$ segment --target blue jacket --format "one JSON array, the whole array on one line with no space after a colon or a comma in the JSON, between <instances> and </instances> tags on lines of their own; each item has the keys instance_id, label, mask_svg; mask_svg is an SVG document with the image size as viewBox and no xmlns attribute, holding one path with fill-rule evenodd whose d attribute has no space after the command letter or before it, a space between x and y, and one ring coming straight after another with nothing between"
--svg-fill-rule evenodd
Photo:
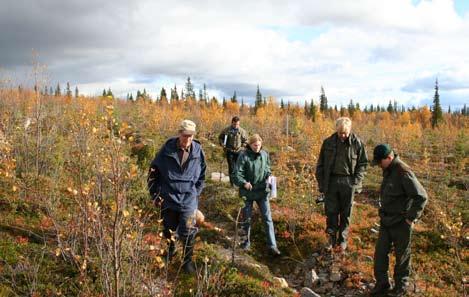
<instances>
[{"instance_id":1,"label":"blue jacket","mask_svg":"<svg viewBox=\"0 0 469 297\"><path fill-rule=\"evenodd\" d=\"M153 200L159 197L163 198L162 209L169 208L176 211L191 211L197 209L198 205L198 199L204 186L206 166L204 153L200 144L198 141L192 141L190 153L187 162L182 169L177 152L177 144L178 138L174 137L167 140L154 159L151 164L150 171L148 178L148 186L150 194Z\"/></svg>"}]
</instances>

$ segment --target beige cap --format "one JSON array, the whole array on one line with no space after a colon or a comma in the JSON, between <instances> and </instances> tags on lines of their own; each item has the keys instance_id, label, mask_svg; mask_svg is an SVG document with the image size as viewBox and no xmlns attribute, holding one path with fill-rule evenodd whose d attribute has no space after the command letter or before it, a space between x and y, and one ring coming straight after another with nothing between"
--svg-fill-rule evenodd
<instances>
[{"instance_id":1,"label":"beige cap","mask_svg":"<svg viewBox=\"0 0 469 297\"><path fill-rule=\"evenodd\" d=\"M196 125L193 121L189 120L183 120L180 125L179 130L180 133L189 134L196 134Z\"/></svg>"}]
</instances>

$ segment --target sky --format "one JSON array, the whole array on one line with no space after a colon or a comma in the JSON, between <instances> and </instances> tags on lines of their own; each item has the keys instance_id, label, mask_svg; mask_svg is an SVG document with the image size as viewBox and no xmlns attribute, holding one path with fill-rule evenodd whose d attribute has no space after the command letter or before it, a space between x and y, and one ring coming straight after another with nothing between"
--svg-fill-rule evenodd
<instances>
[{"instance_id":1,"label":"sky","mask_svg":"<svg viewBox=\"0 0 469 297\"><path fill-rule=\"evenodd\" d=\"M104 88L112 88L114 95L123 96L145 89L156 98L163 86L168 92L175 84L180 92L187 78L191 78L197 92L206 83L209 96L230 98L236 90L238 99L243 98L245 102L252 102L258 85L263 96L274 96L279 101L302 102L313 99L317 104L322 85L330 105L347 105L351 99L363 106L371 104L387 105L390 100L409 106L431 105L434 93L435 79L439 82L441 102L444 108L451 104L453 111L469 101L469 0L289 0L244 0L230 1L208 0L139 1L121 0L0 0L0 80L21 84L31 84L34 60L45 67L42 75L52 87L59 83L63 86L68 82L86 95L100 95Z\"/></svg>"}]
</instances>

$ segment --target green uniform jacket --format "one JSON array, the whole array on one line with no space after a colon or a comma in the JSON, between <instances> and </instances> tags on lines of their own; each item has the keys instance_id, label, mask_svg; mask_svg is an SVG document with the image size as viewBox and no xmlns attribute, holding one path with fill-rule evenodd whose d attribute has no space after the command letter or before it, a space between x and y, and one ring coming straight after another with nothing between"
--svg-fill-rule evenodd
<instances>
[{"instance_id":1,"label":"green uniform jacket","mask_svg":"<svg viewBox=\"0 0 469 297\"><path fill-rule=\"evenodd\" d=\"M219 138L219 142L223 147L224 138L226 134L227 136L226 148L228 151L235 152L239 152L246 144L248 136L247 132L242 128L240 127L239 129L235 130L231 127L233 126L229 126L226 128L220 133ZM232 131L236 131L235 133Z\"/></svg>"},{"instance_id":2,"label":"green uniform jacket","mask_svg":"<svg viewBox=\"0 0 469 297\"><path fill-rule=\"evenodd\" d=\"M383 179L381 187L380 207L379 212L381 220L381 224L385 226L390 226L400 222L406 219L414 221L420 217L428 199L427 193L407 164L400 160L396 153L395 157L389 166L383 172Z\"/></svg>"},{"instance_id":3,"label":"green uniform jacket","mask_svg":"<svg viewBox=\"0 0 469 297\"><path fill-rule=\"evenodd\" d=\"M256 200L266 198L268 193L270 190L267 185L267 178L271 175L270 160L268 153L262 149L259 153L255 153L249 147L239 155L233 175L235 185L239 187L239 193L241 197L245 197L249 200ZM244 188L244 183L250 182L253 188L250 192Z\"/></svg>"},{"instance_id":4,"label":"green uniform jacket","mask_svg":"<svg viewBox=\"0 0 469 297\"><path fill-rule=\"evenodd\" d=\"M319 156L316 169L316 177L318 184L320 193L327 193L328 189L329 180L332 173L337 149L337 143L339 140L338 134L334 133L329 137L325 139L322 145ZM368 161L366 151L363 143L354 133L350 133L348 140L350 145L347 159L349 163L349 167L353 176L353 185L356 191L360 192L362 186L361 184L365 174Z\"/></svg>"}]
</instances>

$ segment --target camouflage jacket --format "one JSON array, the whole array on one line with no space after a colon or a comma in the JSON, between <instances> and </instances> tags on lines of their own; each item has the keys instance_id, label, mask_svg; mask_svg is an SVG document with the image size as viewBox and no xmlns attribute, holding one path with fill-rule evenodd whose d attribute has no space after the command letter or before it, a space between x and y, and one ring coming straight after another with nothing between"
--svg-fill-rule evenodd
<instances>
[{"instance_id":1,"label":"camouflage jacket","mask_svg":"<svg viewBox=\"0 0 469 297\"><path fill-rule=\"evenodd\" d=\"M238 129L234 129L230 126L229 126L223 130L220 134L219 137L219 141L220 145L224 146L224 142L225 134L227 138L225 147L227 151L234 152L238 152L243 148L245 147L247 141L248 135L246 131L242 128L241 127Z\"/></svg>"},{"instance_id":2,"label":"camouflage jacket","mask_svg":"<svg viewBox=\"0 0 469 297\"><path fill-rule=\"evenodd\" d=\"M380 206L379 213L381 220L381 224L385 226L390 226L400 222L406 219L410 221L414 221L420 217L427 202L428 198L427 193L407 164L400 160L396 153L395 156L389 167L383 170L383 179L380 192Z\"/></svg>"}]
</instances>

